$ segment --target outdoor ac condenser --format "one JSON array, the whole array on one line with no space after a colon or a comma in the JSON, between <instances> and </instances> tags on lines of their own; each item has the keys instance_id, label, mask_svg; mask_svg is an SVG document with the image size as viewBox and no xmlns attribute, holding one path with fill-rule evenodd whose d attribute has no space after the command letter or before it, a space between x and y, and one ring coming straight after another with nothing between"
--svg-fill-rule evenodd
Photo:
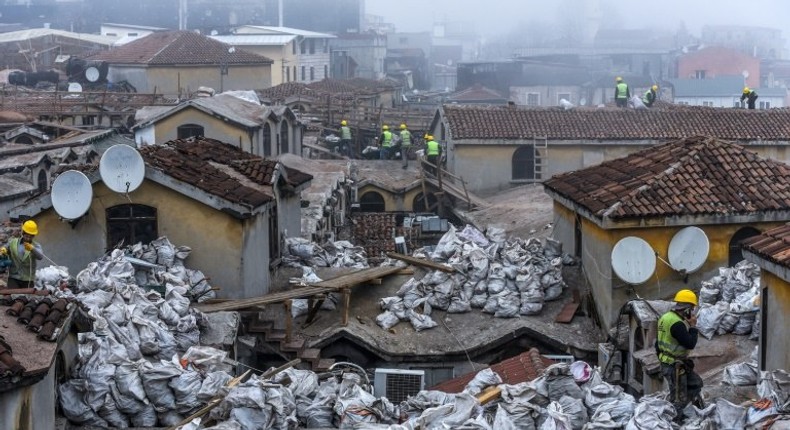
<instances>
[{"instance_id":1,"label":"outdoor ac condenser","mask_svg":"<svg viewBox=\"0 0 790 430\"><path fill-rule=\"evenodd\" d=\"M393 403L398 404L411 396L415 395L424 388L425 372L421 370L381 369L376 369L374 380L374 395L377 397L385 397Z\"/></svg>"}]
</instances>

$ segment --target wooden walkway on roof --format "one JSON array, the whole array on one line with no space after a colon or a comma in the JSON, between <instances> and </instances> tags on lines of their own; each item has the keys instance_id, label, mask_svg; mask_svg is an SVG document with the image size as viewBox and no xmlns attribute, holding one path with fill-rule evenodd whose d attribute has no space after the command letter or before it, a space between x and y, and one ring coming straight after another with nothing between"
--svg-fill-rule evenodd
<instances>
[{"instance_id":1,"label":"wooden walkway on roof","mask_svg":"<svg viewBox=\"0 0 790 430\"><path fill-rule=\"evenodd\" d=\"M279 303L294 299L312 297L318 295L347 289L385 277L401 271L402 267L389 266L363 269L334 278L307 286L285 291L271 293L259 297L226 301L221 303L200 304L193 306L204 313L226 311L235 311L268 304Z\"/></svg>"}]
</instances>

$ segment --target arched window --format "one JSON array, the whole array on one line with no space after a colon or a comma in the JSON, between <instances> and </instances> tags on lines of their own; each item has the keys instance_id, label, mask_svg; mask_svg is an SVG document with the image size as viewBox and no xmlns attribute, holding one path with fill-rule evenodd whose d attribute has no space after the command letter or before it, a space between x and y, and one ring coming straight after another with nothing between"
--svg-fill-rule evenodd
<instances>
[{"instance_id":1,"label":"arched window","mask_svg":"<svg viewBox=\"0 0 790 430\"><path fill-rule=\"evenodd\" d=\"M20 135L22 136L18 136L15 140L15 143L20 144L32 144L34 143L30 136L26 135Z\"/></svg>"},{"instance_id":2,"label":"arched window","mask_svg":"<svg viewBox=\"0 0 790 430\"><path fill-rule=\"evenodd\" d=\"M369 191L362 195L360 199L360 210L363 212L385 212L385 202L383 197L380 193L373 191Z\"/></svg>"},{"instance_id":3,"label":"arched window","mask_svg":"<svg viewBox=\"0 0 790 430\"><path fill-rule=\"evenodd\" d=\"M535 150L533 145L526 145L518 147L512 157L512 180L527 180L536 179L535 164Z\"/></svg>"},{"instance_id":4,"label":"arched window","mask_svg":"<svg viewBox=\"0 0 790 430\"><path fill-rule=\"evenodd\" d=\"M111 207L106 210L107 236L107 246L109 250L117 247L121 242L123 246L135 244L139 242L146 244L158 238L157 213L156 208L144 205L136 204L125 204Z\"/></svg>"},{"instance_id":5,"label":"arched window","mask_svg":"<svg viewBox=\"0 0 790 430\"><path fill-rule=\"evenodd\" d=\"M280 149L279 153L284 154L289 152L289 132L288 125L287 121L282 121L280 128Z\"/></svg>"},{"instance_id":6,"label":"arched window","mask_svg":"<svg viewBox=\"0 0 790 430\"><path fill-rule=\"evenodd\" d=\"M271 127L268 122L264 123L263 130L263 157L270 157L272 154L272 136Z\"/></svg>"},{"instance_id":7,"label":"arched window","mask_svg":"<svg viewBox=\"0 0 790 430\"><path fill-rule=\"evenodd\" d=\"M202 126L195 124L186 124L177 127L177 139L185 139L191 137L200 137L204 136L204 129Z\"/></svg>"},{"instance_id":8,"label":"arched window","mask_svg":"<svg viewBox=\"0 0 790 430\"><path fill-rule=\"evenodd\" d=\"M426 207L424 195L423 193L418 193L414 198L412 202L412 211L417 212L426 212L433 211L437 202L436 196L432 193L428 193L428 206Z\"/></svg>"},{"instance_id":9,"label":"arched window","mask_svg":"<svg viewBox=\"0 0 790 430\"><path fill-rule=\"evenodd\" d=\"M48 186L47 173L43 170L41 170L38 175L37 181L38 191L43 192L47 190Z\"/></svg>"},{"instance_id":10,"label":"arched window","mask_svg":"<svg viewBox=\"0 0 790 430\"><path fill-rule=\"evenodd\" d=\"M729 244L729 266L731 267L744 259L741 244L744 240L761 234L760 231L752 227L744 227L737 231L733 236Z\"/></svg>"}]
</instances>

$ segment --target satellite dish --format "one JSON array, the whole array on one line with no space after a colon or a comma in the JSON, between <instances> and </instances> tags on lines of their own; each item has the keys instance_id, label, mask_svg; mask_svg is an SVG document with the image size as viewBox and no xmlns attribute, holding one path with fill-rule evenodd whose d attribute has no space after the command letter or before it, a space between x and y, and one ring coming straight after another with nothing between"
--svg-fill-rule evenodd
<instances>
[{"instance_id":1,"label":"satellite dish","mask_svg":"<svg viewBox=\"0 0 790 430\"><path fill-rule=\"evenodd\" d=\"M585 106L587 103L587 102L586 98L581 98L579 102L579 103L581 106Z\"/></svg>"},{"instance_id":2,"label":"satellite dish","mask_svg":"<svg viewBox=\"0 0 790 430\"><path fill-rule=\"evenodd\" d=\"M111 147L102 155L99 168L101 177L106 186L113 191L121 193L128 193L137 189L142 183L145 173L145 167L143 159L137 150L129 145L119 144Z\"/></svg>"},{"instance_id":3,"label":"satellite dish","mask_svg":"<svg viewBox=\"0 0 790 430\"><path fill-rule=\"evenodd\" d=\"M85 69L85 77L88 81L93 83L98 81L100 76L100 71L95 67L92 66Z\"/></svg>"},{"instance_id":4,"label":"satellite dish","mask_svg":"<svg viewBox=\"0 0 790 430\"><path fill-rule=\"evenodd\" d=\"M92 186L90 181L86 175L79 171L73 170L69 170L59 175L53 183L51 191L51 198L52 204L55 210L62 218L72 220L77 219L84 215L90 207L92 199Z\"/></svg>"},{"instance_id":5,"label":"satellite dish","mask_svg":"<svg viewBox=\"0 0 790 430\"><path fill-rule=\"evenodd\" d=\"M78 93L83 91L83 90L82 86L78 83L74 82L75 83L69 83L68 88L68 92L74 92Z\"/></svg>"},{"instance_id":6,"label":"satellite dish","mask_svg":"<svg viewBox=\"0 0 790 430\"><path fill-rule=\"evenodd\" d=\"M704 231L697 227L686 227L675 234L669 243L668 256L669 262L673 269L690 273L699 270L706 261L709 253L710 246L708 238Z\"/></svg>"},{"instance_id":7,"label":"satellite dish","mask_svg":"<svg viewBox=\"0 0 790 430\"><path fill-rule=\"evenodd\" d=\"M647 242L640 238L632 236L624 238L617 242L612 251L611 257L613 270L617 276L625 282L634 285L641 284L647 281L654 274L656 267L656 254Z\"/></svg>"}]
</instances>

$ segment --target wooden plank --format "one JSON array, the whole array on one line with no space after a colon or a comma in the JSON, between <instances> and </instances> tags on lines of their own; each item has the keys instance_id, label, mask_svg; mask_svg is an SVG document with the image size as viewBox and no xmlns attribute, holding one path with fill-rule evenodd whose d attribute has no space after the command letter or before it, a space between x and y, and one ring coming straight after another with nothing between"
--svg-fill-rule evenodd
<instances>
[{"instance_id":1,"label":"wooden plank","mask_svg":"<svg viewBox=\"0 0 790 430\"><path fill-rule=\"evenodd\" d=\"M442 190L447 192L457 199L466 201L467 197L465 193L452 184L446 181L440 182L435 179L430 177L426 177L425 181L434 186ZM478 207L487 207L491 205L488 202L481 198L471 193L468 193L468 201Z\"/></svg>"},{"instance_id":2,"label":"wooden plank","mask_svg":"<svg viewBox=\"0 0 790 430\"><path fill-rule=\"evenodd\" d=\"M318 312L325 300L325 296L323 295L310 300L311 306L307 317L305 323L308 324L312 323Z\"/></svg>"},{"instance_id":3,"label":"wooden plank","mask_svg":"<svg viewBox=\"0 0 790 430\"><path fill-rule=\"evenodd\" d=\"M336 153L324 147L312 144L307 142L302 142L302 146L315 150L324 154L329 155L337 159L349 159L349 158L338 153Z\"/></svg>"},{"instance_id":4,"label":"wooden plank","mask_svg":"<svg viewBox=\"0 0 790 430\"><path fill-rule=\"evenodd\" d=\"M562 323L570 323L573 319L576 312L580 304L576 302L570 302L565 304L565 305L555 318L555 322Z\"/></svg>"},{"instance_id":5,"label":"wooden plank","mask_svg":"<svg viewBox=\"0 0 790 430\"><path fill-rule=\"evenodd\" d=\"M501 395L501 389L495 386L490 386L492 387L488 387L476 396L477 399L482 406L490 402L498 399Z\"/></svg>"},{"instance_id":6,"label":"wooden plank","mask_svg":"<svg viewBox=\"0 0 790 430\"><path fill-rule=\"evenodd\" d=\"M208 404L180 422L175 426L169 428L169 430L174 430L181 426L189 423L196 418L200 417L206 414L219 405L224 398L224 396L222 397L217 396L208 402ZM234 387L240 383L251 373L250 369L240 376L229 381L226 387L230 388Z\"/></svg>"},{"instance_id":7,"label":"wooden plank","mask_svg":"<svg viewBox=\"0 0 790 430\"><path fill-rule=\"evenodd\" d=\"M351 273L339 276L339 277L317 283L311 285L318 287L323 287L336 290L348 287L351 287L366 283L373 279L380 278L396 273L401 270L401 267L387 266L359 270Z\"/></svg>"},{"instance_id":8,"label":"wooden plank","mask_svg":"<svg viewBox=\"0 0 790 430\"><path fill-rule=\"evenodd\" d=\"M344 327L348 325L348 318L350 310L350 289L347 288L343 290L343 308L342 321L341 323Z\"/></svg>"},{"instance_id":9,"label":"wooden plank","mask_svg":"<svg viewBox=\"0 0 790 430\"><path fill-rule=\"evenodd\" d=\"M433 262L429 260L422 259L393 252L389 252L385 254L391 258L407 262L414 265L428 268L441 271L448 273L455 273L456 271L453 267L438 263Z\"/></svg>"}]
</instances>

